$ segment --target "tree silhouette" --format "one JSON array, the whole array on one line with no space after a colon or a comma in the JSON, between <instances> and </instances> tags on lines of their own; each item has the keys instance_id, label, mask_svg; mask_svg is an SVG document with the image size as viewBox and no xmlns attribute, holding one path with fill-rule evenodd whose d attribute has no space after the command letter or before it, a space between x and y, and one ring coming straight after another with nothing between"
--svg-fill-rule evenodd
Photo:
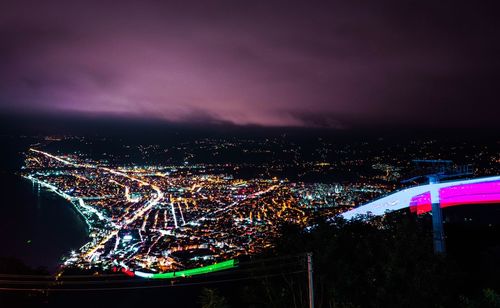
<instances>
[{"instance_id":1,"label":"tree silhouette","mask_svg":"<svg viewBox=\"0 0 500 308\"><path fill-rule=\"evenodd\" d=\"M221 295L220 294L217 289L207 288L203 288L201 292L200 299L200 303L202 308L224 308L229 307L227 303L226 298Z\"/></svg>"}]
</instances>

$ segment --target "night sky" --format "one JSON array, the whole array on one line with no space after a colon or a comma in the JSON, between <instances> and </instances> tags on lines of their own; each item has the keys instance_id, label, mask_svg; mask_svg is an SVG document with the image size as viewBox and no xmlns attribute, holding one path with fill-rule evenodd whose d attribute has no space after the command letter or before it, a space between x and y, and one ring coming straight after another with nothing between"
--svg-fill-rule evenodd
<instances>
[{"instance_id":1,"label":"night sky","mask_svg":"<svg viewBox=\"0 0 500 308\"><path fill-rule=\"evenodd\" d=\"M320 1L250 1L44 1L0 1L0 114L32 114L99 116L162 120L178 123L228 123L240 125L326 127L346 129L358 125L390 125L498 127L500 88L500 21L497 1Z\"/></svg>"}]
</instances>

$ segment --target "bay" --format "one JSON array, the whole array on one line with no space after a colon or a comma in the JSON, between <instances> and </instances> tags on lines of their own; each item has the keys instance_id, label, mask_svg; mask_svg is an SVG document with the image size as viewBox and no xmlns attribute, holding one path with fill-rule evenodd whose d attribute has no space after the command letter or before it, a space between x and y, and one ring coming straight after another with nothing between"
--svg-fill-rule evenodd
<instances>
[{"instance_id":1,"label":"bay","mask_svg":"<svg viewBox=\"0 0 500 308\"><path fill-rule=\"evenodd\" d=\"M45 267L51 272L55 271L61 262L61 257L71 251L77 249L87 241L87 225L81 216L76 212L71 203L39 185L12 173L0 173L0 257L12 257L20 260L32 267Z\"/></svg>"}]
</instances>

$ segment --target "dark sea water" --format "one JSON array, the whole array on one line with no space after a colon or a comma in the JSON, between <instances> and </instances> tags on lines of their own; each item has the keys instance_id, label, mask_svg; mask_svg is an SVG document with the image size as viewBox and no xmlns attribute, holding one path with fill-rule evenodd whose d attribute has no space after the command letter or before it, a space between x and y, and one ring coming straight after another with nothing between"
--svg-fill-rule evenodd
<instances>
[{"instance_id":1,"label":"dark sea water","mask_svg":"<svg viewBox=\"0 0 500 308\"><path fill-rule=\"evenodd\" d=\"M71 203L42 187L11 172L1 172L0 180L0 257L12 257L20 259L28 265L34 267L44 266L50 271L54 271L60 263L61 257L73 249L77 249L86 242L87 234L86 225L83 219L72 207Z\"/></svg>"}]
</instances>

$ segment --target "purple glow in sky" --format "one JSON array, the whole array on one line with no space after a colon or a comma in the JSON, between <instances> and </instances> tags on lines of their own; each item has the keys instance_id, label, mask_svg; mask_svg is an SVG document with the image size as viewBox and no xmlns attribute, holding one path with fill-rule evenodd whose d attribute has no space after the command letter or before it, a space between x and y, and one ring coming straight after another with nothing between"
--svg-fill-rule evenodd
<instances>
[{"instance_id":1,"label":"purple glow in sky","mask_svg":"<svg viewBox=\"0 0 500 308\"><path fill-rule=\"evenodd\" d=\"M1 1L0 8L0 112L108 114L131 117L163 119L174 122L253 124L267 126L314 126L347 128L360 123L386 123L418 125L466 125L479 126L495 121L499 110L498 78L499 26L494 2L425 1L330 1L321 3L280 1Z\"/></svg>"}]
</instances>

